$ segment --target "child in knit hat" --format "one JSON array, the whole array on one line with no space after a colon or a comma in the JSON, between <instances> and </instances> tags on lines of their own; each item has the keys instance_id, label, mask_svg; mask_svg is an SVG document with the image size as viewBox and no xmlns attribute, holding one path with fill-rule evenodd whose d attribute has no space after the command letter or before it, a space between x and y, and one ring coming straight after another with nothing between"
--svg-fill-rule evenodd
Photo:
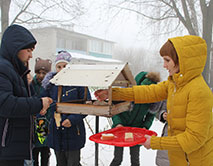
<instances>
[{"instance_id":1,"label":"child in knit hat","mask_svg":"<svg viewBox=\"0 0 213 166\"><path fill-rule=\"evenodd\" d=\"M71 55L66 51L62 51L58 52L58 53L56 57L55 63L56 67L56 72L58 73L61 69L65 68L67 64L71 61Z\"/></svg>"},{"instance_id":2,"label":"child in knit hat","mask_svg":"<svg viewBox=\"0 0 213 166\"><path fill-rule=\"evenodd\" d=\"M55 114L51 116L50 123L48 139L48 146L54 150L56 155L57 165L62 166L72 166L70 165L80 166L80 150L84 147L86 138L85 134L85 128L83 119L87 116L86 115L74 114L62 114L56 113L56 107L51 107L51 113ZM42 82L42 86L43 86L45 90L43 96L51 96L56 103L58 96L58 86L50 83L49 80L51 79L67 65L71 60L71 56L68 52L64 51L60 51L56 56L55 64L56 72L50 72L47 74ZM78 101L83 103L86 99L88 102L91 98L90 94L87 88L79 86L62 86L61 102Z\"/></svg>"},{"instance_id":3,"label":"child in knit hat","mask_svg":"<svg viewBox=\"0 0 213 166\"><path fill-rule=\"evenodd\" d=\"M50 149L47 144L47 139L49 124L50 117L50 113L49 109L48 109L46 114L42 116L40 115L36 115L35 120L35 125L34 140L35 146L33 149L33 155L34 165L39 165L39 162L38 157L40 153L41 155L41 165L48 165L49 161L50 153ZM35 61L35 73L36 73L31 84L33 89L34 95L39 96L40 96L43 90L44 90L42 86L41 87L41 83L47 73L51 71L51 69L52 61L49 59L42 59L38 57Z\"/></svg>"},{"instance_id":4,"label":"child in knit hat","mask_svg":"<svg viewBox=\"0 0 213 166\"><path fill-rule=\"evenodd\" d=\"M33 80L36 85L38 82L39 86L40 86L43 79L46 74L51 71L51 69L52 61L49 59L45 59L45 60L38 57L35 61L36 61L35 66L35 72L36 74L34 79Z\"/></svg>"}]
</instances>

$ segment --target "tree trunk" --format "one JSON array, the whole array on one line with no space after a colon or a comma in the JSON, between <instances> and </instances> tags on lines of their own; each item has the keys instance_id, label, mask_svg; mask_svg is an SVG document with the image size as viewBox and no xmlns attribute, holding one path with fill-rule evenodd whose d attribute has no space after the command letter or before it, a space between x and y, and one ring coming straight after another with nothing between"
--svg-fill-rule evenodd
<instances>
[{"instance_id":1,"label":"tree trunk","mask_svg":"<svg viewBox=\"0 0 213 166\"><path fill-rule=\"evenodd\" d=\"M212 36L212 31L213 21L212 17L213 13L213 4L212 0L207 8L206 6L206 11L202 14L204 14L203 17L203 37L205 40L207 44L207 58L205 68L203 72L203 75L208 85L210 85L210 59L211 61L210 54L211 50Z\"/></svg>"},{"instance_id":2,"label":"tree trunk","mask_svg":"<svg viewBox=\"0 0 213 166\"><path fill-rule=\"evenodd\" d=\"M1 0L1 29L2 35L7 27L8 27L9 23L9 11L11 0Z\"/></svg>"}]
</instances>

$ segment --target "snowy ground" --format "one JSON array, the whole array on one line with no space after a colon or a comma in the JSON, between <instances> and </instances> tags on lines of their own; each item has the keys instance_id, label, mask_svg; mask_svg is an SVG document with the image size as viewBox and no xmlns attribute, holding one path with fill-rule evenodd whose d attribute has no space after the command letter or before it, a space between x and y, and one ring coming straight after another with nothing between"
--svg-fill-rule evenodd
<instances>
[{"instance_id":1,"label":"snowy ground","mask_svg":"<svg viewBox=\"0 0 213 166\"><path fill-rule=\"evenodd\" d=\"M94 142L90 141L88 137L92 135L92 133L87 124L85 122L85 124L87 131L87 139L85 147L81 150L81 160L82 166L94 166L95 164L95 146ZM99 144L99 166L108 166L110 163L113 157L114 147L109 145L107 145ZM147 150L143 147L141 147L140 152L140 161L141 165L152 166L156 166L155 161L156 151L152 150ZM163 128L163 124L157 120L154 120L153 123L152 127L149 129L155 131L160 137L162 129ZM99 128L100 131L110 129L108 119L100 116L99 123L100 127ZM121 166L128 166L130 165L130 161L129 148L126 147L124 150L123 162L122 162ZM94 132L95 130L95 117L93 116L87 116L87 120L93 130ZM55 166L56 164L55 155L53 151L51 149L52 154L50 160L50 166Z\"/></svg>"}]
</instances>

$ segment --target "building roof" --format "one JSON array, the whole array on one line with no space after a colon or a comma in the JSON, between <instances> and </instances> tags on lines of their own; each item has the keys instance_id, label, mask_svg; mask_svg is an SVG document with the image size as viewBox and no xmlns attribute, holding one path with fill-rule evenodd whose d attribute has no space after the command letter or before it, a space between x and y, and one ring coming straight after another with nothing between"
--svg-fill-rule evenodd
<instances>
[{"instance_id":1,"label":"building roof","mask_svg":"<svg viewBox=\"0 0 213 166\"><path fill-rule=\"evenodd\" d=\"M77 32L74 31L66 28L63 28L55 26L48 26L50 27L46 27L31 29L32 31L47 30L51 29L56 31L57 32L64 33L68 33L74 35L78 35L78 37L81 36L83 38L88 38L92 39L99 40L111 43L115 43L115 42L108 40L96 37L81 33Z\"/></svg>"},{"instance_id":2,"label":"building roof","mask_svg":"<svg viewBox=\"0 0 213 166\"><path fill-rule=\"evenodd\" d=\"M123 63L119 60L118 60L110 58L94 57L95 56L87 55L82 53L78 53L70 51L68 52L71 54L72 58L80 62L81 62L81 60L87 61L90 62L96 62L111 63Z\"/></svg>"}]
</instances>

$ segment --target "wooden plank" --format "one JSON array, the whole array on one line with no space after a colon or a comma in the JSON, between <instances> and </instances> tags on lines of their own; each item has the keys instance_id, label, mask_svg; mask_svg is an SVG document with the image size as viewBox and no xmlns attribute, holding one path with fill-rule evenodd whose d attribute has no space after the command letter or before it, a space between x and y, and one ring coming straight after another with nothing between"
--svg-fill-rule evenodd
<instances>
[{"instance_id":1,"label":"wooden plank","mask_svg":"<svg viewBox=\"0 0 213 166\"><path fill-rule=\"evenodd\" d=\"M126 79L127 81L128 79L131 83L131 85L137 85L135 80L128 66L128 64L126 64L124 68L121 72L124 76Z\"/></svg>"},{"instance_id":2,"label":"wooden plank","mask_svg":"<svg viewBox=\"0 0 213 166\"><path fill-rule=\"evenodd\" d=\"M56 112L54 112L54 116L57 128L60 127L61 118L61 114Z\"/></svg>"},{"instance_id":3,"label":"wooden plank","mask_svg":"<svg viewBox=\"0 0 213 166\"><path fill-rule=\"evenodd\" d=\"M56 126L59 127L60 127L61 115L60 113L54 112L54 117L56 122ZM58 87L58 91L57 102L61 103L59 102L61 102L62 90L62 86L60 86Z\"/></svg>"},{"instance_id":4,"label":"wooden plank","mask_svg":"<svg viewBox=\"0 0 213 166\"><path fill-rule=\"evenodd\" d=\"M57 107L56 109L58 113L73 114L71 113L76 114L93 115L98 116L111 117L119 113L126 111L130 109L130 102L124 102L111 106L100 106L90 105L82 104L64 103L56 103Z\"/></svg>"},{"instance_id":5,"label":"wooden plank","mask_svg":"<svg viewBox=\"0 0 213 166\"><path fill-rule=\"evenodd\" d=\"M130 81L123 81L117 80L113 82L112 86L116 86L127 87L130 83L131 85Z\"/></svg>"},{"instance_id":6,"label":"wooden plank","mask_svg":"<svg viewBox=\"0 0 213 166\"><path fill-rule=\"evenodd\" d=\"M131 102L123 102L112 106L111 111L111 116L113 116L122 112L124 112L130 110L130 108Z\"/></svg>"},{"instance_id":7,"label":"wooden plank","mask_svg":"<svg viewBox=\"0 0 213 166\"><path fill-rule=\"evenodd\" d=\"M112 87L111 85L108 89L108 94L109 92L108 97L109 95L108 100L108 105L112 105Z\"/></svg>"},{"instance_id":8,"label":"wooden plank","mask_svg":"<svg viewBox=\"0 0 213 166\"><path fill-rule=\"evenodd\" d=\"M122 81L126 80L126 79L122 73L119 73L119 74L116 79L117 80Z\"/></svg>"},{"instance_id":9,"label":"wooden plank","mask_svg":"<svg viewBox=\"0 0 213 166\"><path fill-rule=\"evenodd\" d=\"M58 86L58 95L57 98L58 96L57 101L58 102L62 101L61 100L62 90L62 86Z\"/></svg>"},{"instance_id":10,"label":"wooden plank","mask_svg":"<svg viewBox=\"0 0 213 166\"><path fill-rule=\"evenodd\" d=\"M104 116L108 116L106 117L110 116L110 106L98 106L82 104L78 104L64 103L59 103L55 104L57 105L57 112L62 113L69 114L73 113L74 114L80 114L89 115Z\"/></svg>"}]
</instances>

